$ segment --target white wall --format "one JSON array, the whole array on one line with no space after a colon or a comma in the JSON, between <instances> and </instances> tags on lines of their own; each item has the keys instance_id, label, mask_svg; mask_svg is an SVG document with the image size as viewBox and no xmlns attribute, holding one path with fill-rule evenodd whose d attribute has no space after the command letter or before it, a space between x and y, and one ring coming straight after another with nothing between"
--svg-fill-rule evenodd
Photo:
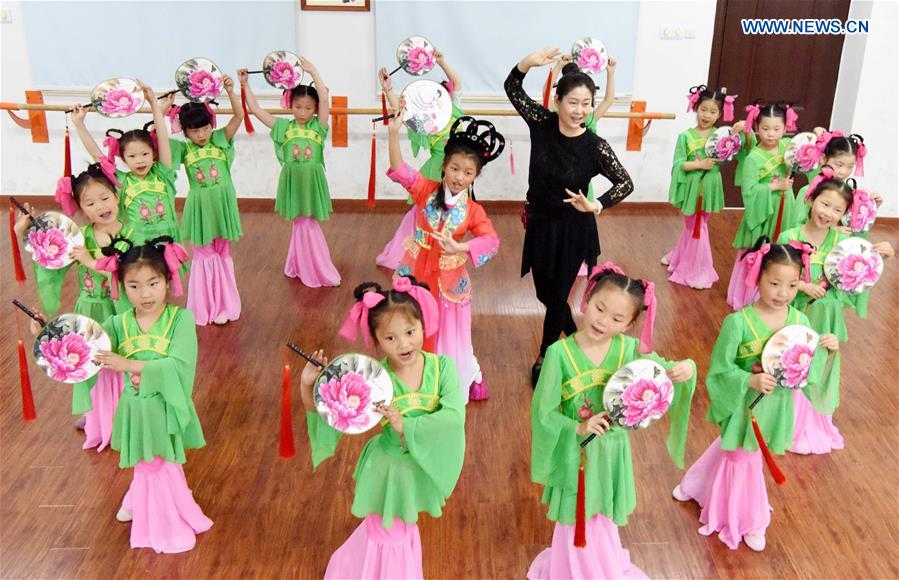
<instances>
[{"instance_id":1,"label":"white wall","mask_svg":"<svg viewBox=\"0 0 899 580\"><path fill-rule=\"evenodd\" d=\"M636 190L630 201L666 201L675 136L695 122L691 114L684 114L687 88L706 80L714 26L715 0L672 2L644 0L640 5L633 98L648 101L648 110L677 113L677 121L654 121L640 152L625 152L626 120L610 119L600 120L599 131L611 144L635 180ZM895 110L886 103L896 92L895 70L883 63L896 63L896 4L876 2L871 9L872 31L864 41L864 59L844 57L837 98L850 103L844 78L858 77L850 128L864 135L872 153L866 167L865 184L890 198L881 215L899 215L895 198L896 166ZM349 107L380 107L374 92L376 67L392 63L375 63L373 13L297 11L297 50L315 62L333 95L349 95ZM4 194L51 194L62 167L62 114L48 114L51 144L32 144L28 133L5 119L1 121L0 188ZM326 162L332 194L335 198L363 198L367 188L371 123L365 116L350 116L349 148L327 149ZM519 118L492 118L514 150L517 173L510 175L508 151L485 170L477 187L480 199L524 199L529 150L526 127ZM240 132L236 138L237 158L232 172L240 197L273 197L279 172L270 141L259 122L253 137ZM18 2L4 2L4 7L12 10L13 22L2 25L2 101L22 101L25 88L32 88ZM400 199L406 194L383 175L387 165L385 128L378 125L378 199ZM661 40L660 28L678 25L695 31L694 39ZM76 170L89 161L75 136L73 140L73 165ZM110 124L92 114L88 123L98 137ZM464 102L466 108L496 108L496 103ZM76 97L47 97L48 102L71 103ZM858 55L858 37L845 49ZM179 180L179 191L186 192L186 178ZM624 102L611 110L628 110ZM863 63L860 76L857 71L858 62ZM605 181L597 179L601 192Z\"/></svg>"}]
</instances>

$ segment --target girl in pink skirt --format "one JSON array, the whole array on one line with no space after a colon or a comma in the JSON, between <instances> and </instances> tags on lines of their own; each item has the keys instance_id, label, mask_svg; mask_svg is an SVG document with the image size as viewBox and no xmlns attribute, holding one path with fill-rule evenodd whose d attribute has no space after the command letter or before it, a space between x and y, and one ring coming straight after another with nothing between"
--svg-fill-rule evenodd
<instances>
[{"instance_id":1,"label":"girl in pink skirt","mask_svg":"<svg viewBox=\"0 0 899 580\"><path fill-rule=\"evenodd\" d=\"M176 297L183 293L178 271L186 255L184 248L167 238L157 238L142 246L136 246L112 257L114 277L120 277L133 308L107 320L103 325L112 342L112 351L101 351L95 358L104 369L125 374L125 388L115 413L111 446L120 453L120 468L134 467L134 477L116 517L121 522L132 522L130 542L132 548L148 547L159 553L177 553L194 548L196 535L209 529L213 523L196 503L187 484L182 465L186 461L185 449L204 447L205 441L192 397L197 357L196 321L190 311L168 303L167 295L170 284Z\"/></svg>"},{"instance_id":2,"label":"girl in pink skirt","mask_svg":"<svg viewBox=\"0 0 899 580\"><path fill-rule=\"evenodd\" d=\"M808 318L790 305L798 291L811 248L769 244L767 237L761 237L745 258L748 274L744 283L759 294L759 301L725 317L712 353L706 382L712 406L706 418L720 426L721 435L690 468L672 494L679 501L695 500L701 506L699 532L704 535L715 533L730 549L737 549L741 540L752 550L761 551L766 546L765 533L771 518L762 464L763 458L761 446L765 443L772 454L783 454L793 442L794 393L788 388L776 388L778 379L760 369L761 354L767 340L784 326L796 324L810 326ZM824 349L837 350L839 346L835 335L821 335L816 356L824 356ZM760 393L765 395L751 412L748 407ZM754 431L754 421L758 426L763 442Z\"/></svg>"}]
</instances>

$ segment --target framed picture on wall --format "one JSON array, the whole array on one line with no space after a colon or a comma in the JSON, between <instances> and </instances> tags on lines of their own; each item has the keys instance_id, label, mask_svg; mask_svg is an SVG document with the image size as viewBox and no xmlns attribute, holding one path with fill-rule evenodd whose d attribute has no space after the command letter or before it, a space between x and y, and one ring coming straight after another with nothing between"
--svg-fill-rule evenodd
<instances>
[{"instance_id":1,"label":"framed picture on wall","mask_svg":"<svg viewBox=\"0 0 899 580\"><path fill-rule=\"evenodd\" d=\"M301 0L301 10L318 10L341 11L370 11L370 0Z\"/></svg>"}]
</instances>

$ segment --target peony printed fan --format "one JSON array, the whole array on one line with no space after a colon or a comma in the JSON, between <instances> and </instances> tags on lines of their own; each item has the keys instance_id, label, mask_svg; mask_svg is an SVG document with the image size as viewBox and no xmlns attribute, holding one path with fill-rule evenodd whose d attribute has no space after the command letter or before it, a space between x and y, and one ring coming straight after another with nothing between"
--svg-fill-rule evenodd
<instances>
[{"instance_id":1,"label":"peony printed fan","mask_svg":"<svg viewBox=\"0 0 899 580\"><path fill-rule=\"evenodd\" d=\"M858 237L850 237L837 243L824 259L824 273L829 283L839 290L851 294L859 294L874 286L881 276L884 266L883 258L873 250L872 244L866 240Z\"/></svg>"},{"instance_id":2,"label":"peony printed fan","mask_svg":"<svg viewBox=\"0 0 899 580\"><path fill-rule=\"evenodd\" d=\"M706 142L705 148L705 152L708 157L716 160L720 163L728 162L735 158L739 152L743 144L741 134L731 135L732 127L728 126L723 126L716 129L709 137Z\"/></svg>"},{"instance_id":3,"label":"peony printed fan","mask_svg":"<svg viewBox=\"0 0 899 580\"><path fill-rule=\"evenodd\" d=\"M403 110L403 121L408 130L425 135L434 135L445 129L452 117L452 101L448 90L442 84L428 80L418 80L409 84L403 91L400 97L400 103Z\"/></svg>"},{"instance_id":4,"label":"peony printed fan","mask_svg":"<svg viewBox=\"0 0 899 580\"><path fill-rule=\"evenodd\" d=\"M434 47L426 38L419 36L410 36L402 41L397 48L396 55L398 66L388 74L392 75L402 69L409 74L415 76L421 76L431 71L436 64L436 51Z\"/></svg>"},{"instance_id":5,"label":"peony printed fan","mask_svg":"<svg viewBox=\"0 0 899 580\"><path fill-rule=\"evenodd\" d=\"M126 78L113 78L100 83L91 91L90 98L93 109L105 117L117 118L130 116L139 110L144 104L144 98L142 90L135 80Z\"/></svg>"},{"instance_id":6,"label":"peony printed fan","mask_svg":"<svg viewBox=\"0 0 899 580\"><path fill-rule=\"evenodd\" d=\"M797 389L805 387L808 383L808 376L815 350L819 341L819 336L817 332L803 325L796 324L785 326L769 338L764 347L761 357L761 362L764 372L775 377L779 386L790 389Z\"/></svg>"},{"instance_id":7,"label":"peony printed fan","mask_svg":"<svg viewBox=\"0 0 899 580\"><path fill-rule=\"evenodd\" d=\"M82 231L74 221L60 212L48 211L36 216L31 216L31 221L24 234L24 248L31 256L34 262L44 268L52 270L62 269L73 262L70 253L73 248L86 245Z\"/></svg>"},{"instance_id":8,"label":"peony printed fan","mask_svg":"<svg viewBox=\"0 0 899 580\"><path fill-rule=\"evenodd\" d=\"M604 44L598 39L591 37L585 37L580 39L573 44L571 52L572 60L582 72L589 74L595 74L603 71L607 67L609 59L607 50Z\"/></svg>"},{"instance_id":9,"label":"peony printed fan","mask_svg":"<svg viewBox=\"0 0 899 580\"><path fill-rule=\"evenodd\" d=\"M814 133L808 132L803 132L795 135L785 149L784 154L784 161L787 166L791 168L792 173L800 172L805 173L817 168L820 164L822 153L816 148L817 137Z\"/></svg>"},{"instance_id":10,"label":"peony printed fan","mask_svg":"<svg viewBox=\"0 0 899 580\"><path fill-rule=\"evenodd\" d=\"M215 63L209 59L200 57L187 60L178 67L175 72L175 82L178 89L189 101L202 103L213 100L222 92L224 80L222 73Z\"/></svg>"}]
</instances>

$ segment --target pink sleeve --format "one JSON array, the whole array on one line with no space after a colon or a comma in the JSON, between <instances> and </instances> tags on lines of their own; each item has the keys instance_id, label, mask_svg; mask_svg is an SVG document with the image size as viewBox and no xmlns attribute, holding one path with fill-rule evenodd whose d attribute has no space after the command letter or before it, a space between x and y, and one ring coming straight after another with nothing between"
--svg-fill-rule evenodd
<instances>
[{"instance_id":1,"label":"pink sleeve","mask_svg":"<svg viewBox=\"0 0 899 580\"><path fill-rule=\"evenodd\" d=\"M497 236L485 235L473 239L468 242L469 246L469 258L472 264L477 268L479 268L496 255L498 251L500 242Z\"/></svg>"},{"instance_id":2,"label":"pink sleeve","mask_svg":"<svg viewBox=\"0 0 899 580\"><path fill-rule=\"evenodd\" d=\"M416 170L407 165L404 161L401 166L395 170L393 169L388 169L387 174L388 178L404 187L410 195L416 205L423 205L427 200L431 193L436 189L439 184L424 177Z\"/></svg>"}]
</instances>

